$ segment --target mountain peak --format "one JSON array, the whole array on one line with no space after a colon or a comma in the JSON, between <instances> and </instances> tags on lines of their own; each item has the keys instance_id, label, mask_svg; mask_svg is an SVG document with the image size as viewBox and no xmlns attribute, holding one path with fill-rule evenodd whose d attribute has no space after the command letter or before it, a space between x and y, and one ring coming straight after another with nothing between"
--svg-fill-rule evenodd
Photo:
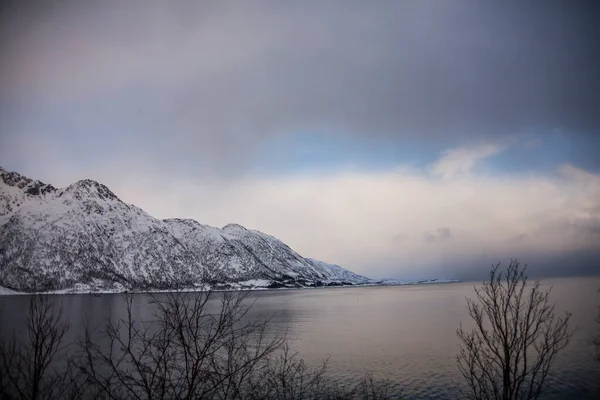
<instances>
[{"instance_id":1,"label":"mountain peak","mask_svg":"<svg viewBox=\"0 0 600 400\"><path fill-rule=\"evenodd\" d=\"M0 177L6 185L16 187L23 190L23 192L29 195L42 195L51 192L56 191L56 188L49 184L46 184L38 180L33 180L22 175L16 172L10 172L0 166Z\"/></svg>"},{"instance_id":2,"label":"mountain peak","mask_svg":"<svg viewBox=\"0 0 600 400\"><path fill-rule=\"evenodd\" d=\"M238 224L234 223L230 223L224 226L223 226L222 230L229 231L246 231L248 230L244 227Z\"/></svg>"},{"instance_id":3,"label":"mountain peak","mask_svg":"<svg viewBox=\"0 0 600 400\"><path fill-rule=\"evenodd\" d=\"M74 194L78 198L84 196L97 197L104 200L113 200L118 199L116 195L109 189L104 185L93 180L89 179L84 179L76 182L67 187L66 191Z\"/></svg>"}]
</instances>

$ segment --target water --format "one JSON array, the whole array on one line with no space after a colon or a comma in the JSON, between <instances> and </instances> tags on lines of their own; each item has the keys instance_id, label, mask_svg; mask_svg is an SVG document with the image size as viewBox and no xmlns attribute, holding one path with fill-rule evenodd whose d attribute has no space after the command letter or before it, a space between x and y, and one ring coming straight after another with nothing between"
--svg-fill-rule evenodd
<instances>
[{"instance_id":1,"label":"water","mask_svg":"<svg viewBox=\"0 0 600 400\"><path fill-rule=\"evenodd\" d=\"M329 370L332 377L348 383L369 371L377 377L388 378L403 391L404 397L414 399L456 399L462 379L456 367L456 357L459 347L456 331L462 321L464 327L472 325L465 307L465 297L474 297L473 283L447 284L382 287L310 289L253 292L251 297L257 301L250 313L249 318L265 318L273 316L273 327L277 330L287 330L293 347L310 364L317 365L322 358L330 357ZM546 398L558 399L567 398L599 398L600 364L592 359L593 349L589 341L598 325L594 321L598 314L600 278L565 278L544 280L543 286L553 286L552 298L556 303L557 312L568 310L573 313L572 326L578 327L570 345L556 360L555 374L549 384L550 390ZM121 316L125 308L123 295L105 295L98 297L79 295L56 296L63 301L65 316L71 322L73 336L83 332L86 320L92 326L104 323L110 314ZM0 297L2 327L17 327L26 309L27 300L25 296ZM148 295L136 295L133 306L137 315L147 319L152 313Z\"/></svg>"}]
</instances>

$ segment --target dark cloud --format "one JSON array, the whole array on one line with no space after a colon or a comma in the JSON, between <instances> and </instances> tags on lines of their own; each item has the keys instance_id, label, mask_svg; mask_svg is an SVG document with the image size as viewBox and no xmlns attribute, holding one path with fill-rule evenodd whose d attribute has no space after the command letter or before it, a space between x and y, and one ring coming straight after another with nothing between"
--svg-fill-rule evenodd
<instances>
[{"instance_id":1,"label":"dark cloud","mask_svg":"<svg viewBox=\"0 0 600 400\"><path fill-rule=\"evenodd\" d=\"M453 235L452 231L448 228L439 228L434 232L424 232L423 237L424 241L429 242L434 242L440 240L452 239Z\"/></svg>"},{"instance_id":2,"label":"dark cloud","mask_svg":"<svg viewBox=\"0 0 600 400\"><path fill-rule=\"evenodd\" d=\"M600 127L600 107L598 22L600 14L595 3L537 2L402 2L394 1L370 2L229 2L209 3L185 2L142 2L136 7L119 3L60 2L16 2L3 8L0 35L0 111L11 126L25 124L29 131L48 131L40 138L50 140L57 133L85 138L77 150L83 151L86 140L99 135L96 120L101 119L107 129L120 129L129 136L125 142L107 138L115 146L129 145L132 150L122 158L155 167L155 157L216 172L250 162L248 154L270 135L310 130L362 135L452 136L466 138L484 134L509 134L532 128L559 128L574 132L596 132ZM33 120L50 105L62 110L64 118L55 125L20 121L15 109ZM70 118L81 119L76 125L64 123Z\"/></svg>"},{"instance_id":3,"label":"dark cloud","mask_svg":"<svg viewBox=\"0 0 600 400\"><path fill-rule=\"evenodd\" d=\"M595 237L596 241L597 239L600 247L600 216L593 216L586 219L579 221L573 221L572 226L582 233L583 236L588 235L591 237ZM596 206L596 210L598 209Z\"/></svg>"},{"instance_id":4,"label":"dark cloud","mask_svg":"<svg viewBox=\"0 0 600 400\"><path fill-rule=\"evenodd\" d=\"M529 235L527 234L520 234L510 238L508 241L511 244L520 244L527 240L529 237Z\"/></svg>"},{"instance_id":5,"label":"dark cloud","mask_svg":"<svg viewBox=\"0 0 600 400\"><path fill-rule=\"evenodd\" d=\"M512 257L527 266L527 275L532 279L542 279L552 277L577 276L598 276L600 261L600 250L588 250L586 251L571 251L559 254L551 252L547 254L541 253L529 253L517 252L496 257L464 257L459 260L448 260L445 264L445 268L436 268L435 273L451 275L457 279L468 281L481 281L489 277L490 267L500 262L501 267L506 267Z\"/></svg>"}]
</instances>

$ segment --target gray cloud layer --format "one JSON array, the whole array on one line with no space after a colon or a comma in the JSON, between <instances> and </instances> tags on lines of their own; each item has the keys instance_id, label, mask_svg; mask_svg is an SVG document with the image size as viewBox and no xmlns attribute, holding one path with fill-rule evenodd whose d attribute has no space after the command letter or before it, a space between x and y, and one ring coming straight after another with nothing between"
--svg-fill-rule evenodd
<instances>
[{"instance_id":1,"label":"gray cloud layer","mask_svg":"<svg viewBox=\"0 0 600 400\"><path fill-rule=\"evenodd\" d=\"M216 173L248 161L246 156L270 135L309 130L364 135L450 136L467 138L484 134L510 134L531 128L560 128L575 132L596 132L600 127L600 105L598 23L600 13L594 3L429 1L257 2L62 2L17 2L3 8L0 26L0 111L4 111L4 132L34 135L34 140L52 142L57 133L68 138L58 151L83 151L103 133L103 142L122 149L119 160L125 166L154 167L157 156L181 166L197 167ZM47 113L64 115L59 123L43 120ZM22 114L41 118L40 127L24 120Z\"/></svg>"}]
</instances>

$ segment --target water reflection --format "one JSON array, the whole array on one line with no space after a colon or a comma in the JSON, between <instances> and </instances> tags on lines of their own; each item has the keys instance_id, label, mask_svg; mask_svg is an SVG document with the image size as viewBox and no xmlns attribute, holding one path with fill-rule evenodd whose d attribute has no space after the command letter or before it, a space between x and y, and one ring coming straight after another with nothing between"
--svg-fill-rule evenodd
<instances>
[{"instance_id":1,"label":"water reflection","mask_svg":"<svg viewBox=\"0 0 600 400\"><path fill-rule=\"evenodd\" d=\"M459 344L455 333L461 321L466 328L472 325L465 308L465 296L474 297L472 283L394 287L340 288L296 290L264 291L251 293L247 301L256 302L246 318L260 320L272 318L272 328L279 332L287 331L292 345L308 363L316 365L323 359L330 356L330 372L334 376L348 383L365 372L371 372L377 377L389 378L403 388L409 398L453 399L458 396L457 388L461 381L455 359ZM596 398L600 363L593 361L589 340L596 326L594 321L600 301L600 279L571 278L560 280L548 280L543 285L554 287L552 295L559 311L567 309L573 312L573 323L579 329L571 344L557 359L557 374L552 377L550 398ZM109 318L126 318L125 295L105 295L98 297L79 295L56 296L63 303L65 317L71 324L70 340L83 333L87 322L91 327L104 325ZM6 335L6 328L21 326L27 307L27 296L0 297L0 335ZM151 320L156 309L150 295L134 295L132 304L135 317L147 321ZM221 294L215 294L208 306L215 309L219 304ZM189 294L190 298L198 294Z\"/></svg>"}]
</instances>

